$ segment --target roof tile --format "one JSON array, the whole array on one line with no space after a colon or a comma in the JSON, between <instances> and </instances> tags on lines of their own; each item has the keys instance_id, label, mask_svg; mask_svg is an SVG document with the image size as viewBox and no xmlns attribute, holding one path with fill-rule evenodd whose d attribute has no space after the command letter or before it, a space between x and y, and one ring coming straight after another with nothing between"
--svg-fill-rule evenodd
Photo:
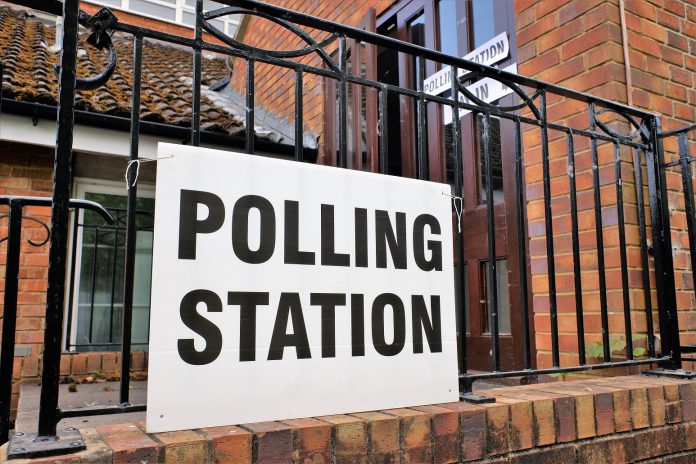
<instances>
[{"instance_id":1,"label":"roof tile","mask_svg":"<svg viewBox=\"0 0 696 464\"><path fill-rule=\"evenodd\" d=\"M59 53L52 51L51 45L55 40L55 28L29 16L25 12L12 9L6 6L0 6L0 57L3 61L4 71L2 78L3 98L54 105L57 101L58 83L53 71L53 65L59 61ZM141 120L164 123L187 127L191 125L192 71L193 56L191 50L148 40L144 41L143 48L143 59L141 93ZM98 89L77 91L75 109L104 114L128 117L130 113L133 75L133 45L131 37L117 33L112 37L118 54L116 70L108 82ZM201 99L201 130L241 136L245 131L242 123L231 114L203 95ZM82 32L78 57L78 77L91 77L103 70L108 58L107 52L94 49L83 42L89 32ZM207 86L229 73L225 61L205 56L202 61L201 79L202 85Z\"/></svg>"}]
</instances>

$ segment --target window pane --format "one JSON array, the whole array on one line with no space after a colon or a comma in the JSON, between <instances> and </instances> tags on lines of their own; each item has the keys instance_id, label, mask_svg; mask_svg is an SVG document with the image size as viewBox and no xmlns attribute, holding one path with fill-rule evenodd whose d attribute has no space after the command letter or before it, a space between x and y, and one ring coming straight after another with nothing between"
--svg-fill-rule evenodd
<instances>
[{"instance_id":1,"label":"window pane","mask_svg":"<svg viewBox=\"0 0 696 464\"><path fill-rule=\"evenodd\" d=\"M459 56L457 32L457 23L456 4L455 0L440 0L438 4L439 36L439 50L446 54L454 56Z\"/></svg>"},{"instance_id":2,"label":"window pane","mask_svg":"<svg viewBox=\"0 0 696 464\"><path fill-rule=\"evenodd\" d=\"M498 330L499 334L511 334L509 292L508 269L508 263L507 259L498 259L496 262L496 272L498 319ZM480 273L481 295L486 295L486 299L481 301L482 310L481 312L483 333L490 333L489 326L489 316L488 309L490 306L490 296L488 281L488 261L481 262Z\"/></svg>"},{"instance_id":3,"label":"window pane","mask_svg":"<svg viewBox=\"0 0 696 464\"><path fill-rule=\"evenodd\" d=\"M422 13L407 22L407 27L408 41L414 45L423 46L425 45L425 15ZM415 88L415 83L417 82L415 57L411 57L412 61L412 80Z\"/></svg>"},{"instance_id":4,"label":"window pane","mask_svg":"<svg viewBox=\"0 0 696 464\"><path fill-rule=\"evenodd\" d=\"M130 7L133 11L142 13L167 20L174 21L176 18L176 14L175 9L141 0L130 0Z\"/></svg>"},{"instance_id":5,"label":"window pane","mask_svg":"<svg viewBox=\"0 0 696 464\"><path fill-rule=\"evenodd\" d=\"M188 12L186 11L182 11L182 20L183 24L192 26L195 25L195 13Z\"/></svg>"},{"instance_id":6,"label":"window pane","mask_svg":"<svg viewBox=\"0 0 696 464\"><path fill-rule=\"evenodd\" d=\"M500 334L511 334L509 293L508 270L508 259L502 259L497 261L496 271L497 279L497 295L499 315L498 318L498 329Z\"/></svg>"},{"instance_id":7,"label":"window pane","mask_svg":"<svg viewBox=\"0 0 696 464\"><path fill-rule=\"evenodd\" d=\"M472 49L481 45L495 36L494 9L494 0L472 0L473 23L473 35L474 43Z\"/></svg>"},{"instance_id":8,"label":"window pane","mask_svg":"<svg viewBox=\"0 0 696 464\"><path fill-rule=\"evenodd\" d=\"M466 328L467 334L471 333L470 324L469 297L468 280L468 267L465 263L463 271L464 279L462 289L462 296L464 299L464 308Z\"/></svg>"}]
</instances>

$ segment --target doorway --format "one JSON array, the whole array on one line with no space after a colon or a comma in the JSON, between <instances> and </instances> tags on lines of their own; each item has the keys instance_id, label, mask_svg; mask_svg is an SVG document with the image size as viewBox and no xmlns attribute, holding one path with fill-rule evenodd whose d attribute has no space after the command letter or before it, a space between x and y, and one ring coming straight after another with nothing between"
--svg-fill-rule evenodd
<instances>
[{"instance_id":1,"label":"doorway","mask_svg":"<svg viewBox=\"0 0 696 464\"><path fill-rule=\"evenodd\" d=\"M462 156L462 180L464 188L461 244L465 261L454 265L464 267L464 281L460 283L464 300L463 308L466 325L468 369L489 371L493 368L491 357L491 276L489 272L487 191L492 191L494 203L496 262L495 271L501 368L506 370L523 368L523 333L520 294L520 265L517 253L520 237L526 237L526 231L519 231L517 226L513 126L510 121L491 117L486 122L483 115L470 113L460 116L462 135L461 153L455 155L452 142L453 130L452 117L446 117L441 106L429 103L427 107L427 124L428 180L455 185L455 156ZM461 57L502 33L508 33L510 54L496 65L502 68L515 62L514 33L515 29L512 3L492 0L410 0L397 3L377 18L376 30L380 34ZM416 151L416 99L391 93L388 100L388 174L415 178L418 171ZM377 48L377 77L382 82L412 89L416 88L416 75L413 57L384 48ZM483 148L484 122L487 126L491 179L491 188L487 190ZM442 68L437 62L425 61L426 78ZM512 96L498 100L500 105L511 104ZM455 240L461 239L455 230ZM450 90L441 94L449 97Z\"/></svg>"}]
</instances>

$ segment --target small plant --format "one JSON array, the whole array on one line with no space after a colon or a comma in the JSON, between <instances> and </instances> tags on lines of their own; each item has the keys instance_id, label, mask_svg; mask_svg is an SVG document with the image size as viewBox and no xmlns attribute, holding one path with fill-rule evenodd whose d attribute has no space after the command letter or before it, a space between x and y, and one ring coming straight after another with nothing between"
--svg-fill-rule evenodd
<instances>
[{"instance_id":1,"label":"small plant","mask_svg":"<svg viewBox=\"0 0 696 464\"><path fill-rule=\"evenodd\" d=\"M626 341L624 335L612 334L609 338L609 353L621 355L625 354L626 346ZM585 346L585 353L587 358L602 358L604 355L604 347L602 342L594 342ZM639 358L645 356L648 351L643 347L635 345L648 337L643 334L632 334L633 346L633 358Z\"/></svg>"},{"instance_id":2,"label":"small plant","mask_svg":"<svg viewBox=\"0 0 696 464\"><path fill-rule=\"evenodd\" d=\"M562 373L555 373L549 374L550 377L558 379L561 381L565 382L569 376L570 374L571 373L564 372Z\"/></svg>"},{"instance_id":3,"label":"small plant","mask_svg":"<svg viewBox=\"0 0 696 464\"><path fill-rule=\"evenodd\" d=\"M68 392L73 393L77 392L77 385L75 383L71 383L68 387Z\"/></svg>"}]
</instances>

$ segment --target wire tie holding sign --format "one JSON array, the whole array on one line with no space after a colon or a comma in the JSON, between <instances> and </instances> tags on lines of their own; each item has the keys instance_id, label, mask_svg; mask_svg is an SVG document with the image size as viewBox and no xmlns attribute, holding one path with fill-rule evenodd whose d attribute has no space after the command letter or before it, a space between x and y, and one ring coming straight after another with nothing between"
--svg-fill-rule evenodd
<instances>
[{"instance_id":1,"label":"wire tie holding sign","mask_svg":"<svg viewBox=\"0 0 696 464\"><path fill-rule=\"evenodd\" d=\"M127 165L124 176L126 183L127 190L136 185L139 176L139 172L141 163L151 162L155 162L163 159L167 159L174 158L173 154L168 156L166 156L149 159L140 159L130 160ZM136 167L135 177L132 183L130 183L128 178L130 170L133 165L137 166Z\"/></svg>"},{"instance_id":2,"label":"wire tie holding sign","mask_svg":"<svg viewBox=\"0 0 696 464\"><path fill-rule=\"evenodd\" d=\"M442 193L442 195L450 197L452 201L457 218L458 233L461 234L462 232L461 228L463 211L463 197L455 196L450 194Z\"/></svg>"}]
</instances>

